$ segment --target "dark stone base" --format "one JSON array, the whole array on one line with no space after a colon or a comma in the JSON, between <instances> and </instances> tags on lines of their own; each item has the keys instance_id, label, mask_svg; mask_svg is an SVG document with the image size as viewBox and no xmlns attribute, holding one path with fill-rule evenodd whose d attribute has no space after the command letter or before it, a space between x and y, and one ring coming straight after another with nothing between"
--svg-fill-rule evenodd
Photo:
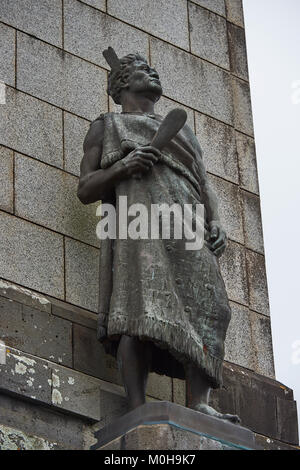
<instances>
[{"instance_id":1,"label":"dark stone base","mask_svg":"<svg viewBox=\"0 0 300 470\"><path fill-rule=\"evenodd\" d=\"M90 448L96 450L159 450L171 450L175 449L188 450L223 450L227 449L244 450L253 450L262 448L256 441L254 433L246 428L223 421L170 402L157 402L146 404L128 413L94 434L98 442Z\"/></svg>"}]
</instances>

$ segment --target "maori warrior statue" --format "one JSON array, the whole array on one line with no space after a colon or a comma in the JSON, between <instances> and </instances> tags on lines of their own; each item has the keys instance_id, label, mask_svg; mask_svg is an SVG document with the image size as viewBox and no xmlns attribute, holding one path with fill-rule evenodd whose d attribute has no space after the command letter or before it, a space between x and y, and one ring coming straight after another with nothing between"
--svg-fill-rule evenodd
<instances>
[{"instance_id":1,"label":"maori warrior statue","mask_svg":"<svg viewBox=\"0 0 300 470\"><path fill-rule=\"evenodd\" d=\"M98 322L98 337L107 352L117 357L130 408L133 409L145 403L147 377L150 372L186 380L186 405L195 410L238 424L239 418L234 415L219 413L208 405L210 389L221 386L225 336L231 315L227 296L218 261L226 246L226 235L220 223L216 197L209 184L203 162L201 148L192 130L185 122L186 116L183 110L172 110L165 120L153 110L163 92L158 74L140 54L131 54L119 59L112 48L108 48L103 54L111 69L108 82L108 93L116 104L122 105L122 112L101 114L91 125L85 139L78 191L78 196L83 205L100 201L114 206L118 218L124 209L121 202L126 196L127 206L139 204L151 211L152 205L175 205L193 207L201 204L204 209L203 225L204 241L200 250L186 249L186 239L175 237L131 237L118 236L101 240L100 273L101 280Z\"/></svg>"}]
</instances>

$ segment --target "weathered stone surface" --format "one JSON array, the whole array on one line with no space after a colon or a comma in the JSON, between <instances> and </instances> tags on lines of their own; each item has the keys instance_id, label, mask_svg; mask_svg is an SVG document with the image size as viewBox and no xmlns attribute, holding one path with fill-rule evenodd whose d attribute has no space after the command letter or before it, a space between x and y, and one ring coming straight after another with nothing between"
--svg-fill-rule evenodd
<instances>
[{"instance_id":1,"label":"weathered stone surface","mask_svg":"<svg viewBox=\"0 0 300 470\"><path fill-rule=\"evenodd\" d=\"M248 299L249 301L248 292L247 277L245 253L245 249L238 244L229 241L226 249L220 260L220 264L222 276L223 276L227 292L229 299L248 306Z\"/></svg>"},{"instance_id":2,"label":"weathered stone surface","mask_svg":"<svg viewBox=\"0 0 300 470\"><path fill-rule=\"evenodd\" d=\"M229 50L231 70L233 73L243 79L249 80L248 73L247 52L246 47L245 30L231 23L228 23L228 30Z\"/></svg>"},{"instance_id":3,"label":"weathered stone surface","mask_svg":"<svg viewBox=\"0 0 300 470\"><path fill-rule=\"evenodd\" d=\"M99 277L99 258L98 249L70 239L66 239L65 251L66 281L66 299L67 301L96 312L98 307Z\"/></svg>"},{"instance_id":4,"label":"weathered stone surface","mask_svg":"<svg viewBox=\"0 0 300 470\"><path fill-rule=\"evenodd\" d=\"M172 401L172 379L169 377L156 374L155 373L151 373L148 380L146 393L150 396L158 399L163 400Z\"/></svg>"},{"instance_id":5,"label":"weathered stone surface","mask_svg":"<svg viewBox=\"0 0 300 470\"><path fill-rule=\"evenodd\" d=\"M260 205L260 201L258 196L242 191L243 205L244 228L245 230L245 245L249 248L264 254L264 247L262 225Z\"/></svg>"},{"instance_id":6,"label":"weathered stone surface","mask_svg":"<svg viewBox=\"0 0 300 470\"><path fill-rule=\"evenodd\" d=\"M288 401L277 397L277 409L278 431L278 439L282 440L291 444L298 445L299 443L299 436L297 422L294 417L297 415L297 406L296 402L292 400Z\"/></svg>"},{"instance_id":7,"label":"weathered stone surface","mask_svg":"<svg viewBox=\"0 0 300 470\"><path fill-rule=\"evenodd\" d=\"M57 448L57 442L50 442L40 437L31 434L27 434L19 430L0 424L0 449L3 450L52 450Z\"/></svg>"},{"instance_id":8,"label":"weathered stone surface","mask_svg":"<svg viewBox=\"0 0 300 470\"><path fill-rule=\"evenodd\" d=\"M267 283L266 273L265 266L265 260L264 256L256 253L252 251L247 250L246 254L247 262L247 266L249 282L249 296L250 308L260 313L267 315L269 315L269 305Z\"/></svg>"},{"instance_id":9,"label":"weathered stone surface","mask_svg":"<svg viewBox=\"0 0 300 470\"><path fill-rule=\"evenodd\" d=\"M196 134L197 136L203 151L203 158L205 165L207 171L221 177L238 184L239 180L237 157L235 134L233 128L222 123L216 120L199 113L196 113Z\"/></svg>"},{"instance_id":10,"label":"weathered stone surface","mask_svg":"<svg viewBox=\"0 0 300 470\"><path fill-rule=\"evenodd\" d=\"M98 67L24 34L18 32L17 74L18 88L48 102L91 120L97 117L100 111L105 112L107 108L106 85L106 72Z\"/></svg>"},{"instance_id":11,"label":"weathered stone surface","mask_svg":"<svg viewBox=\"0 0 300 470\"><path fill-rule=\"evenodd\" d=\"M173 398L172 400L173 402L183 406L186 406L186 384L185 380L173 379Z\"/></svg>"},{"instance_id":12,"label":"weathered stone surface","mask_svg":"<svg viewBox=\"0 0 300 470\"><path fill-rule=\"evenodd\" d=\"M56 108L15 90L7 88L6 93L6 106L0 106L0 143L22 153L24 153L55 166L62 167L63 163L62 142L62 112Z\"/></svg>"},{"instance_id":13,"label":"weathered stone surface","mask_svg":"<svg viewBox=\"0 0 300 470\"><path fill-rule=\"evenodd\" d=\"M225 450L230 448L230 447L216 440L211 439L183 430L176 428L169 424L153 424L150 426L140 426L133 430L128 432L124 437L119 438L120 447L117 447L117 440L112 442L113 447L109 444L102 448L102 450L122 449L123 450L206 450Z\"/></svg>"},{"instance_id":14,"label":"weathered stone surface","mask_svg":"<svg viewBox=\"0 0 300 470\"><path fill-rule=\"evenodd\" d=\"M6 395L0 393L0 423L5 425L14 427L27 434L32 434L32 431L41 438L53 442L57 442L58 447L71 450L81 449L83 446L83 425L81 420L76 417L59 413L55 410L44 407L40 404L26 402L20 399Z\"/></svg>"},{"instance_id":15,"label":"weathered stone surface","mask_svg":"<svg viewBox=\"0 0 300 470\"><path fill-rule=\"evenodd\" d=\"M0 35L1 39L0 46L0 81L12 86L16 85L15 84L15 30L3 24L0 24ZM2 10L2 4L1 7Z\"/></svg>"},{"instance_id":16,"label":"weathered stone surface","mask_svg":"<svg viewBox=\"0 0 300 470\"><path fill-rule=\"evenodd\" d=\"M230 81L228 73L219 68L200 59L190 55L156 39L151 39L151 61L157 70L161 77L165 95L172 99L225 122L231 124L233 117L233 110Z\"/></svg>"},{"instance_id":17,"label":"weathered stone surface","mask_svg":"<svg viewBox=\"0 0 300 470\"><path fill-rule=\"evenodd\" d=\"M265 436L260 435L256 434L255 437L256 444L262 449L265 450L299 450L299 447L294 447L290 445L284 443L277 440L271 439Z\"/></svg>"},{"instance_id":18,"label":"weathered stone surface","mask_svg":"<svg viewBox=\"0 0 300 470\"><path fill-rule=\"evenodd\" d=\"M85 120L64 111L64 155L65 159L64 162L65 164L64 169L69 172L79 177L80 171L80 164L83 154L83 144L85 136L88 130L90 125L89 121Z\"/></svg>"},{"instance_id":19,"label":"weathered stone surface","mask_svg":"<svg viewBox=\"0 0 300 470\"><path fill-rule=\"evenodd\" d=\"M275 376L273 355L272 338L270 319L262 315L252 312L251 320L252 334L252 338L253 346L256 350L257 361L257 365L256 370L258 373L268 377L274 378Z\"/></svg>"},{"instance_id":20,"label":"weathered stone surface","mask_svg":"<svg viewBox=\"0 0 300 470\"><path fill-rule=\"evenodd\" d=\"M113 383L121 384L121 377L117 367L116 361L111 357L105 354L104 348L96 338L96 330L79 325L74 325L73 328L74 362L74 368L82 372Z\"/></svg>"},{"instance_id":21,"label":"weathered stone surface","mask_svg":"<svg viewBox=\"0 0 300 470\"><path fill-rule=\"evenodd\" d=\"M78 183L77 178L64 172L24 156L16 155L15 174L15 213L20 216L56 231L97 246L99 244L96 234L96 225L98 221L95 214L98 203L87 206L82 205L76 196Z\"/></svg>"},{"instance_id":22,"label":"weathered stone surface","mask_svg":"<svg viewBox=\"0 0 300 470\"><path fill-rule=\"evenodd\" d=\"M224 0L193 0L193 3L195 3L208 9L223 16L227 15L226 14L225 5Z\"/></svg>"},{"instance_id":23,"label":"weathered stone surface","mask_svg":"<svg viewBox=\"0 0 300 470\"><path fill-rule=\"evenodd\" d=\"M191 52L201 57L202 58L222 67L228 69L230 68L228 44L227 33L226 20L220 16L217 15L192 3L188 3L190 27L191 47Z\"/></svg>"},{"instance_id":24,"label":"weathered stone surface","mask_svg":"<svg viewBox=\"0 0 300 470\"><path fill-rule=\"evenodd\" d=\"M166 116L168 112L175 108L179 108L185 110L187 114L187 123L191 128L194 132L195 125L194 124L194 111L191 109L187 107L177 103L163 96L162 96L160 100L156 103L155 109L157 114L161 114L162 116Z\"/></svg>"},{"instance_id":25,"label":"weathered stone surface","mask_svg":"<svg viewBox=\"0 0 300 470\"><path fill-rule=\"evenodd\" d=\"M106 9L106 4L105 6L106 0L81 0L84 1L82 2L94 7L95 8L105 11Z\"/></svg>"},{"instance_id":26,"label":"weathered stone surface","mask_svg":"<svg viewBox=\"0 0 300 470\"><path fill-rule=\"evenodd\" d=\"M107 5L107 9L108 13L122 20L146 31L171 43L184 49L189 49L188 29L187 8L186 0L170 0L166 2L165 0L121 0L123 1L108 0Z\"/></svg>"},{"instance_id":27,"label":"weathered stone surface","mask_svg":"<svg viewBox=\"0 0 300 470\"><path fill-rule=\"evenodd\" d=\"M59 298L63 298L64 292L63 255L63 243L62 236L28 222L4 213L0 213L0 231L1 235L0 254L0 276L12 281L33 289Z\"/></svg>"},{"instance_id":28,"label":"weathered stone surface","mask_svg":"<svg viewBox=\"0 0 300 470\"><path fill-rule=\"evenodd\" d=\"M97 64L109 69L109 67L102 54L102 51L109 46L115 48L117 55L122 56L137 51L148 59L148 38L146 34L117 20L83 4L74 0L65 0L64 13L65 20L64 25L65 47L66 50ZM87 83L82 89L82 95L83 99L87 99L87 87L93 86L94 91L105 85L105 79L102 75L98 78L90 76ZM105 108L100 108L98 103L98 107L94 107L94 113L98 110L103 112ZM96 83L91 84L90 81L96 79ZM85 117L82 113L76 113Z\"/></svg>"},{"instance_id":29,"label":"weathered stone surface","mask_svg":"<svg viewBox=\"0 0 300 470\"><path fill-rule=\"evenodd\" d=\"M6 348L6 360L4 364L0 364L1 380L0 390L12 393L41 402L48 404L51 404L51 389L49 383L51 376L51 370L46 361L11 348Z\"/></svg>"},{"instance_id":30,"label":"weathered stone surface","mask_svg":"<svg viewBox=\"0 0 300 470\"><path fill-rule=\"evenodd\" d=\"M62 8L60 0L39 0L38 2L30 0L1 0L0 20L39 38L57 46L61 46L62 42Z\"/></svg>"},{"instance_id":31,"label":"weathered stone surface","mask_svg":"<svg viewBox=\"0 0 300 470\"><path fill-rule=\"evenodd\" d=\"M228 237L232 240L243 244L244 240L242 218L242 209L240 193L238 186L212 175L208 175L210 183L217 197L220 218Z\"/></svg>"},{"instance_id":32,"label":"weathered stone surface","mask_svg":"<svg viewBox=\"0 0 300 470\"><path fill-rule=\"evenodd\" d=\"M55 368L52 369L51 383L52 381L52 404L59 408L96 421L100 421L100 381L94 378L63 367Z\"/></svg>"},{"instance_id":33,"label":"weathered stone surface","mask_svg":"<svg viewBox=\"0 0 300 470\"><path fill-rule=\"evenodd\" d=\"M240 181L241 187L247 190L257 194L259 193L258 177L257 172L256 156L255 147L255 143L253 139L242 134L236 131L236 141L238 157L240 173Z\"/></svg>"},{"instance_id":34,"label":"weathered stone surface","mask_svg":"<svg viewBox=\"0 0 300 470\"><path fill-rule=\"evenodd\" d=\"M14 209L13 194L14 189L13 188L13 152L10 150L0 145L0 172L1 176L0 195L0 208L8 212L12 213Z\"/></svg>"},{"instance_id":35,"label":"weathered stone surface","mask_svg":"<svg viewBox=\"0 0 300 470\"><path fill-rule=\"evenodd\" d=\"M27 306L36 308L41 311L45 311L46 312L51 313L51 304L49 300L45 297L32 291L3 280L2 278L0 281L0 295L9 299L14 300Z\"/></svg>"},{"instance_id":36,"label":"weathered stone surface","mask_svg":"<svg viewBox=\"0 0 300 470\"><path fill-rule=\"evenodd\" d=\"M248 135L253 136L254 131L253 128L253 122L252 113L250 92L248 84L238 79L233 77L232 80L233 97L234 107L234 124L236 129Z\"/></svg>"},{"instance_id":37,"label":"weathered stone surface","mask_svg":"<svg viewBox=\"0 0 300 470\"><path fill-rule=\"evenodd\" d=\"M83 309L74 305L68 304L57 299L51 299L52 314L70 321L87 327L96 330L96 324L97 316L96 314Z\"/></svg>"},{"instance_id":38,"label":"weathered stone surface","mask_svg":"<svg viewBox=\"0 0 300 470\"><path fill-rule=\"evenodd\" d=\"M227 14L227 18L229 21L234 23L242 27L244 26L244 22L243 9L242 0L225 0Z\"/></svg>"},{"instance_id":39,"label":"weathered stone surface","mask_svg":"<svg viewBox=\"0 0 300 470\"><path fill-rule=\"evenodd\" d=\"M248 309L238 304L231 302L230 304L232 312L232 315L227 332L225 344L225 360L249 369L255 370L256 364L256 352L252 341L251 328L251 317Z\"/></svg>"},{"instance_id":40,"label":"weathered stone surface","mask_svg":"<svg viewBox=\"0 0 300 470\"><path fill-rule=\"evenodd\" d=\"M72 366L72 323L52 315L21 304L5 298L0 297L0 318L1 332L0 336L7 346L15 348L31 354L57 362L68 366Z\"/></svg>"}]
</instances>

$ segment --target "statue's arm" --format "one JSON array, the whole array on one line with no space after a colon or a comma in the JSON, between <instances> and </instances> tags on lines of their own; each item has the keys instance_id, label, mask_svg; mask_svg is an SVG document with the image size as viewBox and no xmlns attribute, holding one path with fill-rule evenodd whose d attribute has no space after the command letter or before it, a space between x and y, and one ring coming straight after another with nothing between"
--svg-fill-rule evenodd
<instances>
[{"instance_id":1,"label":"statue's arm","mask_svg":"<svg viewBox=\"0 0 300 470\"><path fill-rule=\"evenodd\" d=\"M77 194L80 201L84 204L89 204L108 197L111 193L116 183L121 180L127 169L119 162L106 169L101 169L100 164L103 146L104 125L103 120L97 120L91 124L90 128L85 138L83 146L84 154L80 168L80 176Z\"/></svg>"}]
</instances>

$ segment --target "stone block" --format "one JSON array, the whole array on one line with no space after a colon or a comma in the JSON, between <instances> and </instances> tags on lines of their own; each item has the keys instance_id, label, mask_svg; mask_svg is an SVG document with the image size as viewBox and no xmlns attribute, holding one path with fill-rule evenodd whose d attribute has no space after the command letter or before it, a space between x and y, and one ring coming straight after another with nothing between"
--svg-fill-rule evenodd
<instances>
[{"instance_id":1,"label":"stone block","mask_svg":"<svg viewBox=\"0 0 300 470\"><path fill-rule=\"evenodd\" d=\"M225 4L224 0L193 0L193 3L195 3L212 11L220 15L225 16L226 16Z\"/></svg>"},{"instance_id":2,"label":"stone block","mask_svg":"<svg viewBox=\"0 0 300 470\"><path fill-rule=\"evenodd\" d=\"M52 404L56 407L90 419L94 421L99 421L101 416L100 411L100 381L87 375L82 374L76 371L62 367L57 368L53 367L51 379Z\"/></svg>"},{"instance_id":3,"label":"stone block","mask_svg":"<svg viewBox=\"0 0 300 470\"><path fill-rule=\"evenodd\" d=\"M231 23L228 23L228 32L229 50L231 70L234 74L241 78L245 80L249 80L248 72L247 53L246 47L245 30Z\"/></svg>"},{"instance_id":4,"label":"stone block","mask_svg":"<svg viewBox=\"0 0 300 470\"><path fill-rule=\"evenodd\" d=\"M0 24L0 36L1 40L0 45L0 80L8 85L15 86L15 30L3 24Z\"/></svg>"},{"instance_id":5,"label":"stone block","mask_svg":"<svg viewBox=\"0 0 300 470\"><path fill-rule=\"evenodd\" d=\"M219 121L210 118L202 114L196 113L196 133L203 151L203 158L205 165L207 171L235 183L239 184L239 179L235 133L232 127L225 125Z\"/></svg>"},{"instance_id":6,"label":"stone block","mask_svg":"<svg viewBox=\"0 0 300 470\"><path fill-rule=\"evenodd\" d=\"M5 298L0 297L0 312L1 338L7 346L18 349L30 354L57 362L68 366L72 366L72 323L52 315L21 304Z\"/></svg>"},{"instance_id":7,"label":"stone block","mask_svg":"<svg viewBox=\"0 0 300 470\"><path fill-rule=\"evenodd\" d=\"M242 0L225 0L225 1L227 16L228 21L232 22L238 25L239 26L244 27L244 22L243 7Z\"/></svg>"},{"instance_id":8,"label":"stone block","mask_svg":"<svg viewBox=\"0 0 300 470\"><path fill-rule=\"evenodd\" d=\"M227 234L228 238L239 243L244 244L243 226L241 197L238 186L212 175L208 175L209 181L217 197L220 220Z\"/></svg>"},{"instance_id":9,"label":"stone block","mask_svg":"<svg viewBox=\"0 0 300 470\"><path fill-rule=\"evenodd\" d=\"M147 389L146 393L150 396L162 400L172 401L172 379L169 377L163 375L159 375L154 373L150 373L149 376L147 385Z\"/></svg>"},{"instance_id":10,"label":"stone block","mask_svg":"<svg viewBox=\"0 0 300 470\"><path fill-rule=\"evenodd\" d=\"M77 324L82 325L95 330L96 328L97 315L96 314L80 308L74 305L68 304L57 299L51 299L51 303L52 311L53 315L63 318Z\"/></svg>"},{"instance_id":11,"label":"stone block","mask_svg":"<svg viewBox=\"0 0 300 470\"><path fill-rule=\"evenodd\" d=\"M86 374L94 376L106 381L118 384L122 383L120 374L115 360L113 357L106 354L103 347L96 337L96 330L84 327L84 326L74 324L73 329L74 359L74 368Z\"/></svg>"},{"instance_id":12,"label":"stone block","mask_svg":"<svg viewBox=\"0 0 300 470\"><path fill-rule=\"evenodd\" d=\"M40 294L36 293L32 291L3 280L0 280L0 295L9 299L14 300L24 305L35 308L41 311L51 313L51 304L49 300L45 297Z\"/></svg>"},{"instance_id":13,"label":"stone block","mask_svg":"<svg viewBox=\"0 0 300 470\"><path fill-rule=\"evenodd\" d=\"M251 309L256 311L265 315L269 315L269 306L268 293L266 273L265 266L265 260L264 256L259 254L252 251L247 250L246 254L248 275L249 281L249 304Z\"/></svg>"},{"instance_id":14,"label":"stone block","mask_svg":"<svg viewBox=\"0 0 300 470\"><path fill-rule=\"evenodd\" d=\"M106 0L82 0L83 2L84 3L100 10L106 11Z\"/></svg>"},{"instance_id":15,"label":"stone block","mask_svg":"<svg viewBox=\"0 0 300 470\"><path fill-rule=\"evenodd\" d=\"M8 212L13 213L14 208L13 191L14 193L13 182L13 175L14 159L12 151L0 145L0 172L1 176L0 195L0 208Z\"/></svg>"},{"instance_id":16,"label":"stone block","mask_svg":"<svg viewBox=\"0 0 300 470\"><path fill-rule=\"evenodd\" d=\"M192 3L188 3L191 45L191 52L206 60L226 69L230 68L228 44L226 20L220 16L215 14Z\"/></svg>"},{"instance_id":17,"label":"stone block","mask_svg":"<svg viewBox=\"0 0 300 470\"><path fill-rule=\"evenodd\" d=\"M39 403L30 402L3 394L0 394L0 423L9 426L14 427L27 434L33 433L43 439L57 443L60 449L76 450L83 448L83 426L82 422L79 418L69 415L58 413L53 409L44 407Z\"/></svg>"},{"instance_id":18,"label":"stone block","mask_svg":"<svg viewBox=\"0 0 300 470\"><path fill-rule=\"evenodd\" d=\"M247 308L232 302L230 304L232 312L232 315L227 332L225 344L225 360L239 365L248 369L256 370L256 352L252 341L251 322L251 318L249 310Z\"/></svg>"},{"instance_id":19,"label":"stone block","mask_svg":"<svg viewBox=\"0 0 300 470\"><path fill-rule=\"evenodd\" d=\"M102 54L103 50L110 46L115 49L119 57L134 52L138 52L147 58L149 49L148 42L148 38L146 34L120 21L75 0L66 0L64 3L64 26L65 48L68 51L103 67L110 69ZM93 87L93 92L99 89L104 84L106 86L102 71L102 75L97 80ZM82 90L82 95L83 99L87 100L87 91L84 83ZM94 107L94 113L104 111L104 108ZM86 88L91 87L91 76L86 83ZM96 114L93 118L97 117Z\"/></svg>"},{"instance_id":20,"label":"stone block","mask_svg":"<svg viewBox=\"0 0 300 470\"><path fill-rule=\"evenodd\" d=\"M62 8L60 0L41 0L37 1L27 0L1 0L0 20L28 33L54 45L58 46L62 46Z\"/></svg>"},{"instance_id":21,"label":"stone block","mask_svg":"<svg viewBox=\"0 0 300 470\"><path fill-rule=\"evenodd\" d=\"M274 363L273 355L272 336L270 318L264 316L256 313L252 312L251 319L252 337L252 341L253 345L256 350L257 362L256 372L260 374L271 378L275 378Z\"/></svg>"},{"instance_id":22,"label":"stone block","mask_svg":"<svg viewBox=\"0 0 300 470\"><path fill-rule=\"evenodd\" d=\"M252 112L250 92L249 85L243 81L242 81L234 77L232 79L233 98L234 108L234 124L236 129L242 132L251 136L254 134Z\"/></svg>"},{"instance_id":23,"label":"stone block","mask_svg":"<svg viewBox=\"0 0 300 470\"><path fill-rule=\"evenodd\" d=\"M185 380L175 379L173 379L173 397L172 401L177 404L184 406L186 405L186 384Z\"/></svg>"},{"instance_id":24,"label":"stone block","mask_svg":"<svg viewBox=\"0 0 300 470\"><path fill-rule=\"evenodd\" d=\"M296 402L292 400L288 401L277 397L277 410L278 432L278 439L290 444L299 445L299 436L297 422L297 406Z\"/></svg>"},{"instance_id":25,"label":"stone block","mask_svg":"<svg viewBox=\"0 0 300 470\"><path fill-rule=\"evenodd\" d=\"M40 437L30 434L25 433L22 431L0 424L0 449L3 450L53 450L57 448L57 442L50 442Z\"/></svg>"},{"instance_id":26,"label":"stone block","mask_svg":"<svg viewBox=\"0 0 300 470\"><path fill-rule=\"evenodd\" d=\"M236 142L238 158L240 174L240 183L241 187L251 192L258 194L259 190L256 158L255 143L253 139L242 134L236 131Z\"/></svg>"},{"instance_id":27,"label":"stone block","mask_svg":"<svg viewBox=\"0 0 300 470\"><path fill-rule=\"evenodd\" d=\"M187 8L185 0L170 0L166 2L165 0L121 0L123 1L108 0L107 7L108 13L124 21L148 32L164 40L184 49L189 49L188 27Z\"/></svg>"},{"instance_id":28,"label":"stone block","mask_svg":"<svg viewBox=\"0 0 300 470\"><path fill-rule=\"evenodd\" d=\"M97 312L98 306L99 278L99 253L97 249L74 240L66 239L65 244L66 288L66 300L70 302L92 311Z\"/></svg>"},{"instance_id":29,"label":"stone block","mask_svg":"<svg viewBox=\"0 0 300 470\"><path fill-rule=\"evenodd\" d=\"M187 115L187 123L191 128L194 132L195 131L194 118L194 111L191 109L187 107L177 103L163 96L162 96L155 106L155 112L163 116L166 116L169 111L176 108L184 109L186 111Z\"/></svg>"},{"instance_id":30,"label":"stone block","mask_svg":"<svg viewBox=\"0 0 300 470\"><path fill-rule=\"evenodd\" d=\"M17 215L37 223L58 232L62 233L91 244L97 246L99 242L96 236L96 225L99 219L96 216L96 209L99 203L96 203L88 206L84 206L77 197L77 192L78 180L76 177L32 159L20 155L16 155L15 174L15 212Z\"/></svg>"},{"instance_id":31,"label":"stone block","mask_svg":"<svg viewBox=\"0 0 300 470\"><path fill-rule=\"evenodd\" d=\"M63 241L62 236L28 222L4 213L0 213L0 231L1 235L0 256L0 276L8 280L18 283L27 287L59 298L63 298L64 292L63 252Z\"/></svg>"},{"instance_id":32,"label":"stone block","mask_svg":"<svg viewBox=\"0 0 300 470\"><path fill-rule=\"evenodd\" d=\"M59 107L90 120L96 118L99 113L107 111L106 80L107 72L96 66L27 35L18 32L17 75L18 88L23 91L33 95Z\"/></svg>"},{"instance_id":33,"label":"stone block","mask_svg":"<svg viewBox=\"0 0 300 470\"><path fill-rule=\"evenodd\" d=\"M151 39L151 63L156 68L162 79L162 85L164 89L164 95L187 106L209 115L227 123L232 125L233 115L233 107L229 73L213 65L163 42L156 39Z\"/></svg>"},{"instance_id":34,"label":"stone block","mask_svg":"<svg viewBox=\"0 0 300 470\"><path fill-rule=\"evenodd\" d=\"M6 94L6 106L0 106L0 143L17 151L26 154L55 166L62 167L63 163L62 140L62 112L56 108L27 95L7 87Z\"/></svg>"},{"instance_id":35,"label":"stone block","mask_svg":"<svg viewBox=\"0 0 300 470\"><path fill-rule=\"evenodd\" d=\"M194 450L209 449L222 450L226 448L239 449L254 449L254 434L249 430L195 411L172 403L164 402L147 403L126 414L116 421L95 433L96 442L90 450L110 450L109 444L113 442L113 448L117 449L115 439L121 439L120 449L125 450Z\"/></svg>"},{"instance_id":36,"label":"stone block","mask_svg":"<svg viewBox=\"0 0 300 470\"><path fill-rule=\"evenodd\" d=\"M264 254L264 246L262 224L260 205L260 201L258 196L242 191L243 205L244 228L245 230L245 243L246 247L254 250Z\"/></svg>"},{"instance_id":37,"label":"stone block","mask_svg":"<svg viewBox=\"0 0 300 470\"><path fill-rule=\"evenodd\" d=\"M51 370L47 363L41 359L32 356L12 348L6 348L6 359L4 364L0 363L1 381L0 389L6 393L10 393L47 404L51 404L51 389L49 383L51 379Z\"/></svg>"},{"instance_id":38,"label":"stone block","mask_svg":"<svg viewBox=\"0 0 300 470\"><path fill-rule=\"evenodd\" d=\"M228 296L230 300L240 303L244 305L248 305L249 298L248 293L246 262L245 249L239 244L229 241L225 251L220 260L221 271L225 284Z\"/></svg>"},{"instance_id":39,"label":"stone block","mask_svg":"<svg viewBox=\"0 0 300 470\"><path fill-rule=\"evenodd\" d=\"M85 120L64 111L64 162L65 164L64 169L69 172L77 176L81 175L80 174L80 165L83 155L83 142L90 125L89 121Z\"/></svg>"}]
</instances>

